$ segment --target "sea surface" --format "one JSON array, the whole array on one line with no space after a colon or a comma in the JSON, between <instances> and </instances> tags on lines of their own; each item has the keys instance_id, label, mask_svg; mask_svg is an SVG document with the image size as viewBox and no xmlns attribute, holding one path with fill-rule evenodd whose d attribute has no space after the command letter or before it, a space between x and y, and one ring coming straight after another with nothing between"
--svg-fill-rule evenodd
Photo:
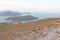
<instances>
[{"instance_id":1,"label":"sea surface","mask_svg":"<svg viewBox=\"0 0 60 40\"><path fill-rule=\"evenodd\" d=\"M6 22L10 22L12 20L4 20L9 17L8 16L0 16L0 23Z\"/></svg>"},{"instance_id":2,"label":"sea surface","mask_svg":"<svg viewBox=\"0 0 60 40\"><path fill-rule=\"evenodd\" d=\"M32 12L29 14L24 14L19 16L31 15L35 17L36 17L40 18L36 20L38 20L46 18L60 18L60 13L53 13L41 12ZM9 17L11 16L0 16L0 23L3 22L10 22L12 20L4 20ZM20 21L24 23L24 22L28 22L37 21L35 20L30 20L26 21Z\"/></svg>"}]
</instances>

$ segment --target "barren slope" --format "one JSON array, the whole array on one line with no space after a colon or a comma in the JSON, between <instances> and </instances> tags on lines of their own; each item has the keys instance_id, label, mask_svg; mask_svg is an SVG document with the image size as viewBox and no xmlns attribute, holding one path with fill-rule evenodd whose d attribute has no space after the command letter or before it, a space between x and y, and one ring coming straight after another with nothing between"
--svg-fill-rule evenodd
<instances>
[{"instance_id":1,"label":"barren slope","mask_svg":"<svg viewBox=\"0 0 60 40\"><path fill-rule=\"evenodd\" d=\"M54 36L53 34L55 34L54 32L52 32L53 30L51 31L51 28L55 30L54 28L58 28L60 26L60 18L47 18L47 19L42 19L43 20L35 21L36 22L26 23L26 24L11 24L11 25L6 25L6 26L5 25L3 27L0 27L0 40L15 40L15 39L18 40L19 39L19 40L23 40L23 39L20 39L22 35L22 38L23 38L24 35L28 36L27 35L30 35L31 34L31 36L29 36L27 38L29 38L34 35L35 36L35 34L34 34L36 32L41 36L40 34L44 34L44 33L46 30L50 30L50 31L47 31L48 32L48 35L47 34L45 38L40 38L38 37L38 39L36 38L36 40L40 39L39 40L41 39L41 40L45 40L45 39L48 40L48 39L46 39L47 37L49 37L49 35L51 35L51 34L53 35L52 37ZM24 39L24 40L29 40L29 39ZM53 39L50 38L50 40L53 40ZM30 40L33 40L33 39L30 39ZM38 33L38 32L40 32ZM16 38L14 39L14 38ZM19 38L17 39L17 38ZM56 29L57 30L57 29ZM34 32L34 33L33 32ZM40 33L40 34L39 33ZM33 34L33 35L32 35ZM37 36L37 35L36 35ZM51 36L50 36L51 37ZM33 37L32 37L33 38ZM35 39L34 40L35 40ZM54 40L55 40L55 39Z\"/></svg>"}]
</instances>

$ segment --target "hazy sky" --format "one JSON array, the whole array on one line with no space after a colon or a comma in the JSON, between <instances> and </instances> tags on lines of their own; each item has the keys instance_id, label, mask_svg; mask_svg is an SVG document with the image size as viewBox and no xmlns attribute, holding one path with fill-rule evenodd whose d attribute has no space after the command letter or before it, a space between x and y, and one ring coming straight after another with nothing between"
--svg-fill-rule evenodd
<instances>
[{"instance_id":1,"label":"hazy sky","mask_svg":"<svg viewBox=\"0 0 60 40\"><path fill-rule=\"evenodd\" d=\"M0 11L4 10L8 10L21 11L32 11L35 12L33 11L38 12L59 12L60 10L60 0L0 0Z\"/></svg>"}]
</instances>

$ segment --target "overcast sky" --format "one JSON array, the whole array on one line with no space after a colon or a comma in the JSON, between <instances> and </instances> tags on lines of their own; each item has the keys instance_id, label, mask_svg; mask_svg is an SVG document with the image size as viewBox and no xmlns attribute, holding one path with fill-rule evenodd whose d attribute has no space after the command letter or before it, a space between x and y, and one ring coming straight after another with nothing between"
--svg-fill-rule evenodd
<instances>
[{"instance_id":1,"label":"overcast sky","mask_svg":"<svg viewBox=\"0 0 60 40\"><path fill-rule=\"evenodd\" d=\"M26 11L29 12L27 11L38 12L59 12L60 10L60 0L0 0L0 11L7 10L20 11L24 12Z\"/></svg>"}]
</instances>

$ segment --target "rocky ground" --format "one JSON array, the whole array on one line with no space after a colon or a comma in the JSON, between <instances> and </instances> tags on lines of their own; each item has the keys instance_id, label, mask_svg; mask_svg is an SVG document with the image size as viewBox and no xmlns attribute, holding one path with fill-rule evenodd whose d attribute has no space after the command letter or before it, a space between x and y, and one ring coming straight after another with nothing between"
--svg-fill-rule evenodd
<instances>
[{"instance_id":1,"label":"rocky ground","mask_svg":"<svg viewBox=\"0 0 60 40\"><path fill-rule=\"evenodd\" d=\"M18 25L15 25L15 26L14 25L11 26L11 25L8 25L6 28L5 27L0 27L0 40L60 40L60 19L59 18L57 19L55 18L54 19L45 19L40 21L37 21L32 23L27 23L27 24L21 24L19 26ZM31 24L33 24L31 25ZM40 24L40 25L39 25ZM14 26L14 27L13 26ZM16 27L15 27L16 26ZM27 26L27 27L26 27ZM30 26L30 27L29 27Z\"/></svg>"}]
</instances>

